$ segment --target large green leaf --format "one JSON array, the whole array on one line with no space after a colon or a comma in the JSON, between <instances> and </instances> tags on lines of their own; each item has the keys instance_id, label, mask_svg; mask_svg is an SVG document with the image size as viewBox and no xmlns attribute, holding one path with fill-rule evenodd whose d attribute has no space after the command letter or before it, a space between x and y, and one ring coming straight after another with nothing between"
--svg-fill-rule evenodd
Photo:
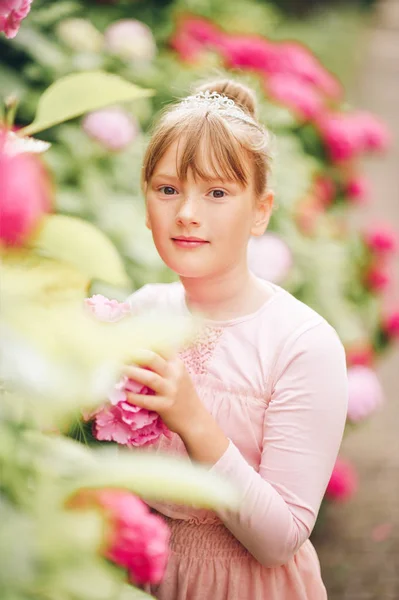
<instances>
[{"instance_id":1,"label":"large green leaf","mask_svg":"<svg viewBox=\"0 0 399 600\"><path fill-rule=\"evenodd\" d=\"M116 75L100 71L93 71L68 75L56 81L41 96L34 121L29 125L19 130L18 134L22 136L31 135L65 121L81 115L87 112L99 109L112 104L125 102L153 94L152 90L142 89Z\"/></svg>"},{"instance_id":2,"label":"large green leaf","mask_svg":"<svg viewBox=\"0 0 399 600\"><path fill-rule=\"evenodd\" d=\"M88 222L78 218L57 214L53 214L44 218L40 229L32 242L34 249L50 257L72 265L91 279L101 280L115 286L128 287L130 283L121 258L116 248L109 239L96 227Z\"/></svg>"}]
</instances>

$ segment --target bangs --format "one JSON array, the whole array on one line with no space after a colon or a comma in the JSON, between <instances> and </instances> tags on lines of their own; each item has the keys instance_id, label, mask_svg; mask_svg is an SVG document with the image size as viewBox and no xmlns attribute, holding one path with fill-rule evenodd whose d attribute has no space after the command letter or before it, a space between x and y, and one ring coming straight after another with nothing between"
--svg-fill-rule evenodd
<instances>
[{"instance_id":1,"label":"bangs","mask_svg":"<svg viewBox=\"0 0 399 600\"><path fill-rule=\"evenodd\" d=\"M208 180L218 179L237 182L244 187L248 184L250 174L249 169L250 162L248 152L232 133L227 125L219 115L208 112L203 115L193 114L182 115L176 111L169 116L168 122L154 137L147 151L148 159L144 175L145 181L149 181L159 161L173 142L178 141L176 168L178 178L183 181L187 180L188 172L192 173L193 177ZM173 114L174 119L170 119Z\"/></svg>"}]
</instances>

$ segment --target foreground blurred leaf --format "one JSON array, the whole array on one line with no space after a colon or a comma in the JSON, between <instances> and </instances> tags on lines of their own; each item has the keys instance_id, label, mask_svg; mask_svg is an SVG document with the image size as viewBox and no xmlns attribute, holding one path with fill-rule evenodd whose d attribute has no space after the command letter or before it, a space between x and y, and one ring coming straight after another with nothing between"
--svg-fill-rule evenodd
<instances>
[{"instance_id":1,"label":"foreground blurred leaf","mask_svg":"<svg viewBox=\"0 0 399 600\"><path fill-rule=\"evenodd\" d=\"M88 222L78 218L58 214L45 217L38 233L32 243L35 250L43 254L71 264L91 279L98 279L113 285L123 287L129 287L129 279L124 267L123 261L114 245L98 228Z\"/></svg>"},{"instance_id":2,"label":"foreground blurred leaf","mask_svg":"<svg viewBox=\"0 0 399 600\"><path fill-rule=\"evenodd\" d=\"M34 121L30 125L19 130L18 134L22 136L31 135L65 121L81 115L87 112L96 110L112 104L125 102L153 94L152 90L145 90L115 75L100 71L87 72L68 75L58 80L48 88L41 96Z\"/></svg>"}]
</instances>

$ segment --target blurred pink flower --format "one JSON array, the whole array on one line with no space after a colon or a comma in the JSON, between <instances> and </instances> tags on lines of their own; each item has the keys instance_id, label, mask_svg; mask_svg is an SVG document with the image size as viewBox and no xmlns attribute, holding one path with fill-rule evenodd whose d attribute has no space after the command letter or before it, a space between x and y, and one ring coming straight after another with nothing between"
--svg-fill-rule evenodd
<instances>
[{"instance_id":1,"label":"blurred pink flower","mask_svg":"<svg viewBox=\"0 0 399 600\"><path fill-rule=\"evenodd\" d=\"M105 48L110 52L126 60L146 64L152 61L156 54L156 44L151 29L146 25L138 20L130 19L123 19L115 22L108 26L104 33L104 38Z\"/></svg>"},{"instance_id":2,"label":"blurred pink flower","mask_svg":"<svg viewBox=\"0 0 399 600\"><path fill-rule=\"evenodd\" d=\"M15 37L19 29L22 20L26 17L30 10L31 4L33 0L0 0L0 32L2 31L5 33L6 37L10 39Z\"/></svg>"},{"instance_id":3,"label":"blurred pink flower","mask_svg":"<svg viewBox=\"0 0 399 600\"><path fill-rule=\"evenodd\" d=\"M195 18L190 17L182 19L177 31L183 31L185 35L202 44L203 45L210 44L215 46L219 45L223 34L220 29L211 22L205 19L195 17Z\"/></svg>"},{"instance_id":4,"label":"blurred pink flower","mask_svg":"<svg viewBox=\"0 0 399 600\"><path fill-rule=\"evenodd\" d=\"M151 513L143 501L127 491L114 489L96 490L90 490L82 489L69 501L68 506L75 509L100 509L104 516L108 525L105 543L104 555L110 560L128 571L131 582L139 585L148 583L156 584L161 581L167 564L170 533L168 528L162 518Z\"/></svg>"},{"instance_id":5,"label":"blurred pink flower","mask_svg":"<svg viewBox=\"0 0 399 600\"><path fill-rule=\"evenodd\" d=\"M373 370L365 366L357 365L348 368L348 419L352 422L356 423L368 417L378 409L380 408L383 402L383 391L377 375Z\"/></svg>"},{"instance_id":6,"label":"blurred pink flower","mask_svg":"<svg viewBox=\"0 0 399 600\"><path fill-rule=\"evenodd\" d=\"M329 177L323 176L318 176L314 183L314 191L315 195L320 201L323 206L326 207L330 206L334 199L336 192L336 187L334 182Z\"/></svg>"},{"instance_id":7,"label":"blurred pink flower","mask_svg":"<svg viewBox=\"0 0 399 600\"><path fill-rule=\"evenodd\" d=\"M286 278L293 264L292 254L286 243L276 234L268 232L260 237L251 237L248 246L248 261L249 269L257 276L263 279L279 284Z\"/></svg>"},{"instance_id":8,"label":"blurred pink flower","mask_svg":"<svg viewBox=\"0 0 399 600\"><path fill-rule=\"evenodd\" d=\"M314 119L320 115L324 109L324 102L317 90L308 83L291 74L276 74L265 78L266 88L272 98L294 110L299 116L305 119Z\"/></svg>"},{"instance_id":9,"label":"blurred pink flower","mask_svg":"<svg viewBox=\"0 0 399 600\"><path fill-rule=\"evenodd\" d=\"M372 345L368 342L363 342L365 343L353 345L346 349L346 355L347 363L349 367L356 365L371 366L374 362L375 357L375 353Z\"/></svg>"},{"instance_id":10,"label":"blurred pink flower","mask_svg":"<svg viewBox=\"0 0 399 600\"><path fill-rule=\"evenodd\" d=\"M363 205L366 202L369 195L369 183L367 179L363 176L357 175L349 180L346 185L345 191L349 199L355 204Z\"/></svg>"},{"instance_id":11,"label":"blurred pink flower","mask_svg":"<svg viewBox=\"0 0 399 600\"><path fill-rule=\"evenodd\" d=\"M280 72L280 58L276 45L263 38L254 36L224 36L219 44L219 49L228 66L234 68L241 68L252 69L265 74L272 74Z\"/></svg>"},{"instance_id":12,"label":"blurred pink flower","mask_svg":"<svg viewBox=\"0 0 399 600\"><path fill-rule=\"evenodd\" d=\"M397 251L399 246L399 239L398 234L389 224L381 223L370 227L365 233L364 237L366 245L374 252L385 255L393 253Z\"/></svg>"},{"instance_id":13,"label":"blurred pink flower","mask_svg":"<svg viewBox=\"0 0 399 600\"><path fill-rule=\"evenodd\" d=\"M375 292L380 292L384 291L388 288L392 281L391 272L389 268L386 264L382 263L376 263L370 267L366 274L365 283L369 289Z\"/></svg>"},{"instance_id":14,"label":"blurred pink flower","mask_svg":"<svg viewBox=\"0 0 399 600\"><path fill-rule=\"evenodd\" d=\"M383 330L388 337L389 338L399 338L399 308L388 313L384 316L382 326Z\"/></svg>"},{"instance_id":15,"label":"blurred pink flower","mask_svg":"<svg viewBox=\"0 0 399 600\"><path fill-rule=\"evenodd\" d=\"M86 134L98 142L110 151L120 151L124 149L134 140L138 133L138 125L130 114L124 110L118 107L110 107L90 113L83 119L82 126Z\"/></svg>"},{"instance_id":16,"label":"blurred pink flower","mask_svg":"<svg viewBox=\"0 0 399 600\"><path fill-rule=\"evenodd\" d=\"M21 246L33 235L39 225L44 214L50 211L53 197L53 189L49 174L40 158L35 155L24 152L11 155L4 151L4 139L0 142L0 243L11 246Z\"/></svg>"},{"instance_id":17,"label":"blurred pink flower","mask_svg":"<svg viewBox=\"0 0 399 600\"><path fill-rule=\"evenodd\" d=\"M84 302L86 306L93 315L101 321L110 322L116 322L126 315L131 313L130 305L126 302L121 303L114 299L111 300L100 294L96 294L89 298L86 298Z\"/></svg>"},{"instance_id":18,"label":"blurred pink flower","mask_svg":"<svg viewBox=\"0 0 399 600\"><path fill-rule=\"evenodd\" d=\"M389 146L391 138L390 134L385 124L372 114L365 112L357 112L352 115L358 129L361 133L362 141L362 146L364 151L369 150L385 151Z\"/></svg>"},{"instance_id":19,"label":"blurred pink flower","mask_svg":"<svg viewBox=\"0 0 399 600\"><path fill-rule=\"evenodd\" d=\"M344 502L352 498L358 488L358 477L354 468L350 462L344 459L338 457L336 462L329 482L326 491L326 497L337 502Z\"/></svg>"}]
</instances>

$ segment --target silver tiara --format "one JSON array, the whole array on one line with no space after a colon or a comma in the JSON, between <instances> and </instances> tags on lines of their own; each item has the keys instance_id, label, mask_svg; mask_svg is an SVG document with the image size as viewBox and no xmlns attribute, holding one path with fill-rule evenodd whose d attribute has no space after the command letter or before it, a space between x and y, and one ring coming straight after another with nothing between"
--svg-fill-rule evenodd
<instances>
[{"instance_id":1,"label":"silver tiara","mask_svg":"<svg viewBox=\"0 0 399 600\"><path fill-rule=\"evenodd\" d=\"M182 109L203 108L211 110L227 116L234 117L240 120L244 121L253 125L256 122L230 98L215 91L210 92L209 90L188 96L182 100L178 106L178 109Z\"/></svg>"}]
</instances>

